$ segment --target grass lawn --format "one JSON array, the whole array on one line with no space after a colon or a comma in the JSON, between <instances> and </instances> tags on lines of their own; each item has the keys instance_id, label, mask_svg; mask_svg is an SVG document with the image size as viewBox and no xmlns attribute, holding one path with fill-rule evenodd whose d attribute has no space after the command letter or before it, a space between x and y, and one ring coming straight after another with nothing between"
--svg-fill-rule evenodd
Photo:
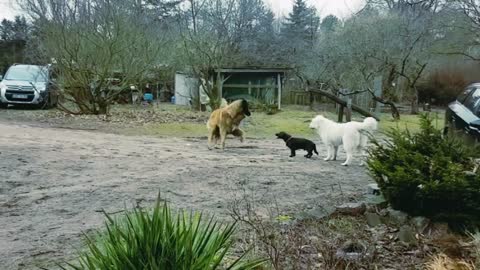
<instances>
[{"instance_id":1,"label":"grass lawn","mask_svg":"<svg viewBox=\"0 0 480 270\"><path fill-rule=\"evenodd\" d=\"M405 114L401 115L400 121L394 121L390 114L385 114L385 113L380 116L381 119L379 127L380 131L384 131L393 128L407 129L413 132L417 132L420 128L419 117L418 115L409 115ZM442 110L442 112L430 112L434 120L433 122L436 128L443 129L444 125L445 114Z\"/></svg>"},{"instance_id":2,"label":"grass lawn","mask_svg":"<svg viewBox=\"0 0 480 270\"><path fill-rule=\"evenodd\" d=\"M284 131L293 135L311 138L315 136L315 132L308 128L308 124L313 117L318 114L322 114L331 119L336 119L337 115L333 112L312 111L305 107L293 106L285 106L283 110L277 114L271 115L261 112L252 112L252 116L246 118L242 124L242 127L250 138L274 138L274 134L280 131ZM125 130L125 133L133 135L138 134L154 136L197 137L203 137L207 136L207 132L205 123L183 121L158 124L154 123L147 124L140 128L130 129ZM415 132L419 129L419 119L417 115L401 115L401 121L394 121L389 113L383 113L380 117L379 130L384 131L393 128L409 129L410 131ZM444 125L444 112L432 112L435 124L440 130ZM162 110L181 114L180 113L189 111L188 109L176 106L162 104ZM352 119L360 121L364 118L360 115L354 114ZM208 117L208 113L201 113L205 115L206 120Z\"/></svg>"}]
</instances>

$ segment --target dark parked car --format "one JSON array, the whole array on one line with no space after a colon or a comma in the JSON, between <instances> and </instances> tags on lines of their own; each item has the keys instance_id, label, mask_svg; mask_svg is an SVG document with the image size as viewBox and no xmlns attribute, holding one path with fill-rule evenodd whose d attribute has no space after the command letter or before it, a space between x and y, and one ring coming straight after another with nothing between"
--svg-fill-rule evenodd
<instances>
[{"instance_id":1,"label":"dark parked car","mask_svg":"<svg viewBox=\"0 0 480 270\"><path fill-rule=\"evenodd\" d=\"M445 118L445 129L443 133L466 139L467 141L476 143L480 141L480 83L475 83L470 85L458 96L456 100L448 105Z\"/></svg>"}]
</instances>

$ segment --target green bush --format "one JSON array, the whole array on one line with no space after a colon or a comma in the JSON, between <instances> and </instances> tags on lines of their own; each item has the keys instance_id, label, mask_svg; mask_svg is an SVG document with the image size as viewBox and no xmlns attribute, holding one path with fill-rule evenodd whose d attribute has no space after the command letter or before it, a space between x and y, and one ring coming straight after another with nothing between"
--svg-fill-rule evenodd
<instances>
[{"instance_id":1,"label":"green bush","mask_svg":"<svg viewBox=\"0 0 480 270\"><path fill-rule=\"evenodd\" d=\"M173 215L168 206L158 201L152 212L139 209L135 209L131 212L127 212L122 219L114 219L107 214L106 230L96 235L96 241L91 237L85 236L88 247L86 251L81 253L77 262L68 263L66 267L61 266L62 269L76 269L135 270L140 269L151 270L155 269L162 270L199 270L222 269L253 269L261 265L265 260L244 261L244 254L226 266L226 256L233 244L232 235L235 230L235 224L223 226L212 219L204 220L201 214L186 214L182 212Z\"/></svg>"},{"instance_id":2,"label":"green bush","mask_svg":"<svg viewBox=\"0 0 480 270\"><path fill-rule=\"evenodd\" d=\"M385 196L393 208L407 212L408 214L426 216L438 221L446 221L453 225L480 225L480 176L465 172L473 170L472 157L476 157L478 152L473 147L465 145L452 138L444 138L439 130L434 128L431 118L427 115L421 115L421 129L419 133L413 134L408 131L392 130L386 133L389 139L384 142L373 140L374 145L369 151L368 168Z\"/></svg>"},{"instance_id":3,"label":"green bush","mask_svg":"<svg viewBox=\"0 0 480 270\"><path fill-rule=\"evenodd\" d=\"M267 102L260 100L262 99L252 99L254 100L250 101L250 106L252 110L260 112L264 112L268 115L271 115L275 114L279 112L278 107L278 105L273 103L265 103Z\"/></svg>"}]
</instances>

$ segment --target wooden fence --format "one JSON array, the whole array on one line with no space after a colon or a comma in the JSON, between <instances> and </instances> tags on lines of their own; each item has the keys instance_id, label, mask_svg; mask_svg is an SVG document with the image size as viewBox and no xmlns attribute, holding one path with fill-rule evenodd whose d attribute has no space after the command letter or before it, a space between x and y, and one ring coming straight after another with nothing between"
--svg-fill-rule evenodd
<instances>
[{"instance_id":1,"label":"wooden fence","mask_svg":"<svg viewBox=\"0 0 480 270\"><path fill-rule=\"evenodd\" d=\"M311 99L310 92L303 90L292 90L294 91L289 91L287 99L289 104L295 105L310 106L312 102L315 103L319 103L328 102L329 99L322 96L314 95L312 101ZM373 105L371 93L367 92L363 92L361 93L357 93L350 96L352 99L352 104L356 105L359 107L365 108L366 110L370 110Z\"/></svg>"}]
</instances>

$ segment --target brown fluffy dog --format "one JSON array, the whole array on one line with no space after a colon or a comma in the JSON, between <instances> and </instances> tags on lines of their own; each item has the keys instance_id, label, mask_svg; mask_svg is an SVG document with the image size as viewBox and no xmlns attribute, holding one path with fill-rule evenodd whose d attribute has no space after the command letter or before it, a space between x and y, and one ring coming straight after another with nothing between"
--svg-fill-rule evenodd
<instances>
[{"instance_id":1,"label":"brown fluffy dog","mask_svg":"<svg viewBox=\"0 0 480 270\"><path fill-rule=\"evenodd\" d=\"M239 127L240 123L245 117L251 115L247 101L243 99L232 102L232 103L226 106L213 111L207 123L207 127L209 132L208 139L208 148L211 149L212 143L217 144L218 139L220 139L221 147L223 150L225 147L225 141L227 134L231 134L237 137L242 141L244 140L244 133Z\"/></svg>"}]
</instances>

